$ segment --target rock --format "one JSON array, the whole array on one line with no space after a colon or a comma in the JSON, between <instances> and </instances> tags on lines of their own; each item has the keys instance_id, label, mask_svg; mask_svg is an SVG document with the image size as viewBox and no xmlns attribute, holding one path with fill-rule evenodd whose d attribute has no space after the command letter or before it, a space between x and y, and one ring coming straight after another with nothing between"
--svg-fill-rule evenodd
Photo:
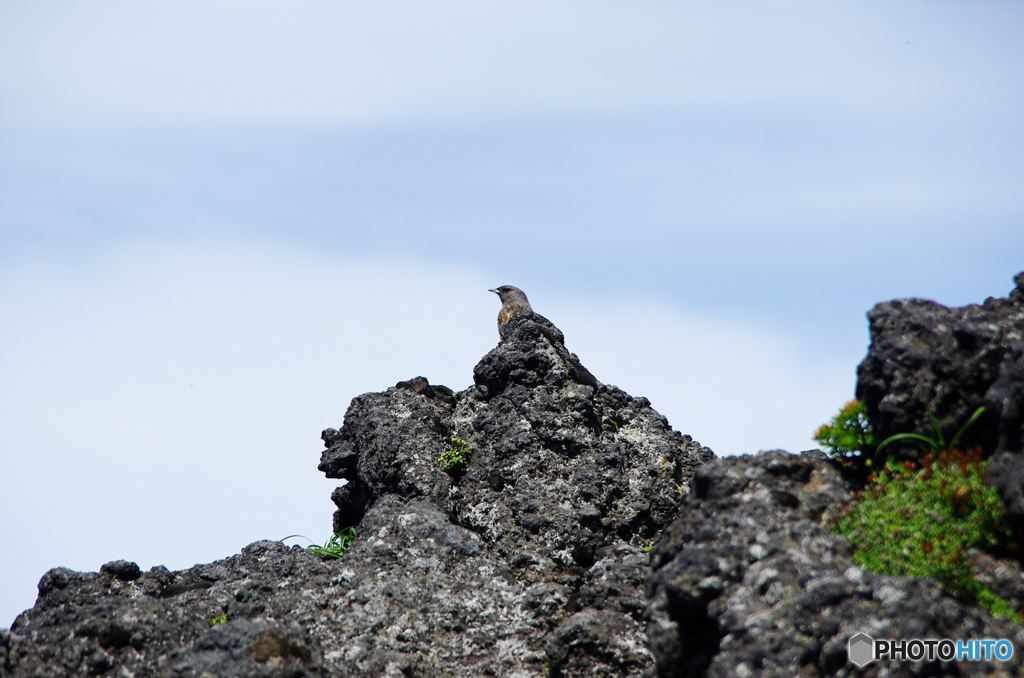
<instances>
[{"instance_id":1,"label":"rock","mask_svg":"<svg viewBox=\"0 0 1024 678\"><path fill-rule=\"evenodd\" d=\"M350 482L332 497L340 510L335 519L335 532L358 523L370 504L385 494L432 497L438 504L446 502L451 480L436 461L450 447L451 427L450 422L452 403L449 399L435 397L435 388L427 388L420 392L403 386L401 382L383 393L369 393L354 398L345 416L345 424L340 432L329 429L322 434L327 448L323 453L319 467L329 478L345 478Z\"/></svg>"},{"instance_id":2,"label":"rock","mask_svg":"<svg viewBox=\"0 0 1024 678\"><path fill-rule=\"evenodd\" d=\"M565 347L562 333L544 319L524 311L511 319L502 342L479 362L474 371L474 386L452 397L420 376L382 393L368 393L353 400L340 431L326 430L321 470L350 481L334 493L336 530L354 523L362 516L378 515L380 502L417 498L420 510L436 506L437 514L475 537L473 555L487 563L486 570L505 573L510 587L499 602L491 602L519 620L524 632L502 641L508 649L498 664L474 664L468 649L446 651L449 667L464 660L466 674L533 675L544 662L564 675L633 675L650 663L640 620L647 555L640 547L651 542L676 514L695 468L713 456L710 450L673 431L647 401L598 382ZM473 451L465 468L451 474L442 470L437 459L452 446L452 437L466 441ZM428 661L426 648L393 647L370 651L367 656L403 656L420 668ZM608 632L596 636L593 612L620 631L614 652L605 647ZM470 578L476 591L487 592L487 583ZM365 517L358 533L366 531Z\"/></svg>"},{"instance_id":3,"label":"rock","mask_svg":"<svg viewBox=\"0 0 1024 678\"><path fill-rule=\"evenodd\" d=\"M974 549L969 549L967 554L974 570L977 581L1007 602L1012 609L1019 614L1024 613L1024 571L1018 561L1011 559L1000 559Z\"/></svg>"},{"instance_id":4,"label":"rock","mask_svg":"<svg viewBox=\"0 0 1024 678\"><path fill-rule=\"evenodd\" d=\"M1008 662L874 662L859 670L847 661L847 641L861 631L878 639L1007 638L1019 648L1024 640L1024 629L1006 619L995 619L976 604L962 601L935 580L869 574L853 564L849 542L828 530L830 513L848 501L851 489L832 462L816 451L792 455L779 451L715 460L698 470L688 508L667 530L652 553L652 573L648 581L648 636L658 665L649 675L664 678L690 676L881 676L948 675L1019 676L1023 666L1017 653ZM991 574L1011 587L1012 571Z\"/></svg>"},{"instance_id":5,"label":"rock","mask_svg":"<svg viewBox=\"0 0 1024 678\"><path fill-rule=\"evenodd\" d=\"M319 466L330 477L345 477L350 482L333 495L339 510L335 522L336 530L355 523L367 508L385 494L426 497L462 525L481 534L493 554L506 560L528 551L557 567L590 568L598 549L619 539L639 546L649 542L674 516L694 469L713 454L671 428L644 398L632 398L613 386L590 385L581 365L560 343L562 335L535 321L535 315L522 311L508 324L505 340L481 360L474 371L476 384L455 397L437 397L422 376L381 393L368 393L353 399L340 432L324 431L327 448ZM467 467L454 476L442 470L437 460L451 445L452 436L467 441L473 452ZM418 389L402 385L417 382Z\"/></svg>"},{"instance_id":6,"label":"rock","mask_svg":"<svg viewBox=\"0 0 1024 678\"><path fill-rule=\"evenodd\" d=\"M980 406L988 408L984 415L966 431L959 446L964 450L980 446L993 460L987 472L987 482L998 490L1006 512L1006 521L1020 540L1024 540L1024 339L1024 272L1015 276L1016 287L1006 299L989 298L982 304L950 309L928 300L900 300L877 304L868 314L871 330L871 344L867 356L858 369L857 397L865 404L869 419L880 441L897 433L913 432L933 437L930 412L935 415L948 442ZM921 454L914 443L893 444L890 453L918 458Z\"/></svg>"},{"instance_id":7,"label":"rock","mask_svg":"<svg viewBox=\"0 0 1024 678\"><path fill-rule=\"evenodd\" d=\"M319 676L328 675L322 666L312 661L312 653L305 643L309 643L303 632L295 628L288 629L268 621L238 620L215 625L205 632L186 650L173 652L170 657L171 669L169 674L176 677L237 676L299 678L305 676Z\"/></svg>"},{"instance_id":8,"label":"rock","mask_svg":"<svg viewBox=\"0 0 1024 678\"><path fill-rule=\"evenodd\" d=\"M132 581L141 577L141 570L136 563L123 560L119 560L104 564L100 569L100 574L107 574L122 581Z\"/></svg>"},{"instance_id":9,"label":"rock","mask_svg":"<svg viewBox=\"0 0 1024 678\"><path fill-rule=\"evenodd\" d=\"M994 457L986 472L986 483L996 489L999 493L1004 510L1004 519L1009 527L1014 531L1015 536L1019 542L1024 543L1024 494L1024 455L1020 452L1001 452Z\"/></svg>"},{"instance_id":10,"label":"rock","mask_svg":"<svg viewBox=\"0 0 1024 678\"><path fill-rule=\"evenodd\" d=\"M898 433L914 432L932 436L931 411L936 417L948 441L981 405L989 409L981 419L965 433L961 447L982 446L986 453L1020 452L1024 438L1024 272L1015 276L1016 287L1006 299L988 298L983 304L952 308L922 299L899 300L878 304L868 314L872 341L867 356L858 369L857 397L865 404L870 422L880 440ZM902 446L912 455L917 445L907 444Z\"/></svg>"},{"instance_id":11,"label":"rock","mask_svg":"<svg viewBox=\"0 0 1024 678\"><path fill-rule=\"evenodd\" d=\"M340 429L325 429L320 471L348 482L333 492L335 531L355 525L356 537L342 559L326 560L277 542L256 542L230 558L175 573L160 566L144 572L127 560L108 562L97 575L56 568L41 577L37 603L0 634L0 676L16 678L81 675L229 678L238 676L583 678L662 678L684 676L1018 675L1021 658L1003 663L875 663L858 670L847 662L846 642L860 631L878 638L1007 638L1023 647L1024 630L989 613L937 581L872 575L853 565L850 544L829 529L853 491L841 468L817 451L792 455L779 451L722 460L670 426L647 402L597 380L565 346L562 332L540 316L521 311L505 326L505 338L474 368L474 385L457 394L420 376L353 399ZM975 552L979 579L1018 605L1024 590L1019 565ZM440 455L464 444L470 451L463 465L442 470ZM985 392L1013 393L1016 381L1000 372ZM1024 302L1020 294L992 304L1004 310ZM878 346L907 347L880 330ZM944 363L913 373L927 377L950 367ZM974 347L990 356L995 349L979 340ZM882 360L881 374L903 374ZM1013 332L999 330L998 341L1006 343ZM1007 422L1008 405L997 416Z\"/></svg>"},{"instance_id":12,"label":"rock","mask_svg":"<svg viewBox=\"0 0 1024 678\"><path fill-rule=\"evenodd\" d=\"M627 616L611 611L588 608L576 613L565 621L546 639L545 647L552 676L623 676L634 675L650 663L650 654L643 639L642 626Z\"/></svg>"},{"instance_id":13,"label":"rock","mask_svg":"<svg viewBox=\"0 0 1024 678\"><path fill-rule=\"evenodd\" d=\"M523 311L507 325L505 339L476 366L473 386L458 395L420 376L353 399L341 429L325 429L320 471L348 482L333 493L335 530L356 525L356 539L342 560L322 561L301 549L260 541L230 558L177 573L159 567L144 573L126 560L106 564L99 575L56 569L42 577L39 600L0 640L12 676L100 674L179 676L510 676L638 676L654 662L645 640L644 591L649 557L645 549L679 513L695 469L714 454L676 431L646 401L599 382L564 345L563 333L542 317ZM446 473L437 460L453 446L453 436L473 449L465 466Z\"/></svg>"},{"instance_id":14,"label":"rock","mask_svg":"<svg viewBox=\"0 0 1024 678\"><path fill-rule=\"evenodd\" d=\"M319 663L322 654L300 625L292 621L274 621L263 616L270 607L251 591L258 590L277 604L281 620L290 620L288 609L299 609L305 583L325 583L328 571L320 560L297 548L289 549L277 542L257 542L230 559L173 573L158 567L132 578L75 573L60 567L43 575L37 604L16 619L9 636L5 676L138 675L175 676L275 676L322 675ZM132 571L120 560L104 570ZM211 620L227 613L226 624L211 625Z\"/></svg>"}]
</instances>

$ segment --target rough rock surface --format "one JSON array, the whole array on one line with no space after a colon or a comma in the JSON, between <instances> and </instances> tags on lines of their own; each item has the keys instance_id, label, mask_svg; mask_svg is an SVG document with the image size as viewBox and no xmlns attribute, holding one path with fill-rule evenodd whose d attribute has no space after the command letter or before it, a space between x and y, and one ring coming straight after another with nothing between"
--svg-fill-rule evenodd
<instances>
[{"instance_id":1,"label":"rough rock surface","mask_svg":"<svg viewBox=\"0 0 1024 678\"><path fill-rule=\"evenodd\" d=\"M983 304L951 309L932 301L918 299L898 300L877 304L868 314L872 342L867 356L858 369L857 397L865 404L872 426L881 439L899 433L914 432L932 436L932 426L928 412L935 414L948 441L980 405L989 410L963 437L964 446L982 445L986 452L1020 452L1024 438L1024 272L1015 277L1016 288L1005 299L989 298Z\"/></svg>"},{"instance_id":2,"label":"rough rock surface","mask_svg":"<svg viewBox=\"0 0 1024 678\"><path fill-rule=\"evenodd\" d=\"M914 432L932 437L931 413L935 415L948 441L981 405L988 409L983 416L964 433L961 448L980 447L995 459L988 472L989 482L1000 491L1010 525L1024 539L1024 408L1024 272L1015 277L1016 288L1005 299L989 298L982 304L950 309L927 299L897 300L876 305L868 314L872 339L868 354L858 369L857 398L864 402L871 423L880 440L898 433ZM917 456L917 445L903 444L902 453Z\"/></svg>"},{"instance_id":3,"label":"rough rock surface","mask_svg":"<svg viewBox=\"0 0 1024 678\"><path fill-rule=\"evenodd\" d=\"M418 378L353 399L341 430L326 429L320 470L349 482L334 492L336 529L356 525L357 536L343 559L326 561L276 542L256 542L230 558L176 573L117 560L90 574L54 568L41 579L37 604L0 635L0 677L145 676L169 677L304 676L567 678L577 676L653 678L672 676L1020 675L1022 662L876 663L859 670L846 661L846 641L858 631L880 638L1008 638L1024 650L1024 631L933 581L871 575L852 565L849 544L828 528L853 491L835 464L816 451L792 455L781 452L717 460L710 450L675 432L647 401L598 382L564 346L561 332L544 319L524 311L512 318L504 341L477 364L472 387L458 394ZM1017 564L977 554L981 579L1001 596L1020 601L1024 578ZM473 448L466 467L445 472L437 461L456 437Z\"/></svg>"},{"instance_id":4,"label":"rough rock surface","mask_svg":"<svg viewBox=\"0 0 1024 678\"><path fill-rule=\"evenodd\" d=\"M341 431L327 430L321 471L350 481L334 493L336 530L356 523L365 512L393 495L422 498L479 539L479 548L493 570L507 576L514 589L506 611L524 624L501 675L542 670L557 675L633 675L651 662L644 637L642 590L649 544L676 515L695 468L713 456L711 451L672 430L647 400L600 383L565 349L561 332L537 315L522 311L508 323L504 340L475 366L474 386L456 395L419 377L385 391L354 398ZM441 469L437 459L451 446L453 437L466 441L474 451L465 468L449 474ZM434 660L432 671L445 671L446 662Z\"/></svg>"},{"instance_id":5,"label":"rough rock surface","mask_svg":"<svg viewBox=\"0 0 1024 678\"><path fill-rule=\"evenodd\" d=\"M96 675L173 676L324 676L322 649L303 623L302 592L330 581L330 569L300 548L288 549L277 542L257 542L229 559L173 573L160 566L142 574L134 564L119 561L104 566L99 573L80 573L61 568L52 569L40 580L37 604L17 618L8 635L0 640L6 651L0 674L14 676L53 677ZM226 623L210 624L226 613Z\"/></svg>"},{"instance_id":6,"label":"rough rock surface","mask_svg":"<svg viewBox=\"0 0 1024 678\"><path fill-rule=\"evenodd\" d=\"M42 579L38 604L21 616L0 642L3 675L300 676L638 676L654 663L646 642L644 587L649 557L645 549L678 514L696 467L713 457L712 452L673 430L647 401L598 382L564 346L562 333L541 317L524 311L511 319L504 339L474 370L475 385L458 395L421 377L353 399L341 430L325 430L321 471L349 482L334 492L336 529L356 525L357 538L342 560L324 562L300 549L260 541L230 559L173 574L161 568L142 574L132 562L111 562L97 575L54 569ZM437 459L452 446L452 436L467 441L473 451L465 468L442 471Z\"/></svg>"},{"instance_id":7,"label":"rough rock surface","mask_svg":"<svg viewBox=\"0 0 1024 678\"><path fill-rule=\"evenodd\" d=\"M505 559L530 556L547 570L554 566L590 568L597 549L617 539L640 546L650 542L674 516L694 469L713 454L671 428L645 398L634 398L612 386L579 382L580 375L589 375L561 342L561 333L526 311L514 317L506 330L506 339L479 362L474 371L475 385L456 396L442 387L431 386L421 377L384 391L354 398L341 431L325 430L326 449L320 467L329 476L351 481L334 493L336 530L356 523L367 507L386 494L427 497L460 524L481 534L491 552ZM451 445L452 436L467 441L474 451L467 468L454 476L440 469L438 459Z\"/></svg>"},{"instance_id":8,"label":"rough rock surface","mask_svg":"<svg viewBox=\"0 0 1024 678\"><path fill-rule=\"evenodd\" d=\"M728 677L985 675L1014 677L1023 671L1018 648L1024 647L1024 628L1004 619L994 619L973 601L961 600L935 580L869 574L853 564L849 542L827 530L831 514L846 501L851 490L835 466L816 451L792 455L780 451L716 460L697 470L690 505L666 531L651 556L652 574L648 581L650 639L659 678L694 676ZM1018 650L1008 662L874 662L859 670L847 660L847 641L859 632L881 639L1007 638ZM1000 568L990 559L985 569L992 580L1020 589L1020 568Z\"/></svg>"}]
</instances>

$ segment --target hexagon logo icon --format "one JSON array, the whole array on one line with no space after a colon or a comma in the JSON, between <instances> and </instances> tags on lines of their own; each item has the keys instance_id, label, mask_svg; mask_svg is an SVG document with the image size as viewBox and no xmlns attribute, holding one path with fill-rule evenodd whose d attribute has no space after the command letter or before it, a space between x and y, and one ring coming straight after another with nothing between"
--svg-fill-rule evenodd
<instances>
[{"instance_id":1,"label":"hexagon logo icon","mask_svg":"<svg viewBox=\"0 0 1024 678\"><path fill-rule=\"evenodd\" d=\"M863 633L859 633L849 639L848 650L849 660L860 668L873 660L874 648L874 642L872 638Z\"/></svg>"}]
</instances>

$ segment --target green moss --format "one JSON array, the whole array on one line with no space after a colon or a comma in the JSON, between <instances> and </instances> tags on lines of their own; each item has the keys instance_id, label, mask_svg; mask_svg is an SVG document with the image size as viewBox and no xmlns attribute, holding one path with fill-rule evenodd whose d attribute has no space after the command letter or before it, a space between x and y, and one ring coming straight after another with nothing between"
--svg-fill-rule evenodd
<instances>
[{"instance_id":1,"label":"green moss","mask_svg":"<svg viewBox=\"0 0 1024 678\"><path fill-rule=\"evenodd\" d=\"M986 551L1011 547L1011 533L1002 523L1002 509L995 490L984 485L984 471L987 463L981 461L980 451L969 453L955 451L930 453L920 465L912 461L897 463L891 459L880 472L869 478L870 485L856 496L858 501L836 520L836 530L850 540L855 549L854 562L872 572L944 579L974 595L994 615L1007 616L1021 624L1021 617L1003 600L977 582L965 552L971 547Z\"/></svg>"},{"instance_id":2,"label":"green moss","mask_svg":"<svg viewBox=\"0 0 1024 678\"><path fill-rule=\"evenodd\" d=\"M1024 619L1017 611L1012 608L1006 600L996 595L987 588L982 586L978 585L977 595L979 602L995 616L1000 617L1006 617L1019 624L1024 624Z\"/></svg>"},{"instance_id":3,"label":"green moss","mask_svg":"<svg viewBox=\"0 0 1024 678\"><path fill-rule=\"evenodd\" d=\"M442 469L447 472L455 471L465 467L468 463L469 458L473 452L472 448L466 441L452 436L451 441L453 447L439 457L439 462Z\"/></svg>"}]
</instances>

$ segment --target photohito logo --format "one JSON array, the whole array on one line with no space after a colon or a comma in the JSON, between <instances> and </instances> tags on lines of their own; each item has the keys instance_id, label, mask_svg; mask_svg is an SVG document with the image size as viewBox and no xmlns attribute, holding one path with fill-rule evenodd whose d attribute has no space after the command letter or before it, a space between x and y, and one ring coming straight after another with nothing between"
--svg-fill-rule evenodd
<instances>
[{"instance_id":1,"label":"photohito logo","mask_svg":"<svg viewBox=\"0 0 1024 678\"><path fill-rule=\"evenodd\" d=\"M1007 639L973 639L969 640L927 639L896 640L892 639L875 639L863 633L858 633L850 638L848 644L848 655L851 662L860 667L876 660L885 659L907 661L933 660L1006 661L1012 657L1014 651L1013 644Z\"/></svg>"}]
</instances>

